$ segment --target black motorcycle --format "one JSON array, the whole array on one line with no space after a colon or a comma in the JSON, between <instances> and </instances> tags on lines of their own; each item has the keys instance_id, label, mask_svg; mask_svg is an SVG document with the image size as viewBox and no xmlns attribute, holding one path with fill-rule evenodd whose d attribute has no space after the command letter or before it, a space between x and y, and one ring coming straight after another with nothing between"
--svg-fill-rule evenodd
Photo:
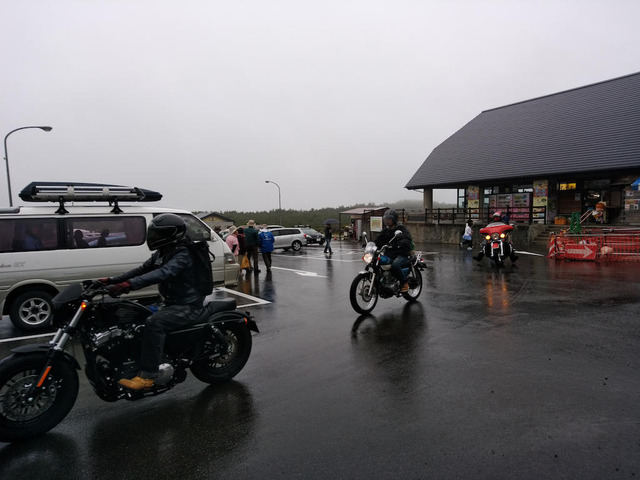
<instances>
[{"instance_id":1,"label":"black motorcycle","mask_svg":"<svg viewBox=\"0 0 640 480\"><path fill-rule=\"evenodd\" d=\"M62 421L74 405L79 390L78 361L63 348L73 336L78 336L86 360L85 372L96 394L102 399L110 402L122 399L137 400L166 392L187 378L187 368L201 381L211 384L226 382L239 373L248 361L252 347L251 331L258 332L257 325L250 314L236 311L236 302L232 299L215 300L207 304L195 324L167 334L159 374L151 388L137 391L128 390L117 383L120 378L133 378L137 373L145 319L153 313L151 309L131 300L109 297L107 288L100 282L85 281L71 285L54 297L54 324L60 326L52 340L48 344L23 346L13 349L11 355L0 362L0 441L9 442L26 439L46 432Z\"/></svg>"},{"instance_id":2,"label":"black motorcycle","mask_svg":"<svg viewBox=\"0 0 640 480\"><path fill-rule=\"evenodd\" d=\"M371 312L377 304L378 297L386 298L403 296L409 302L417 301L422 289L422 281L421 270L427 268L422 258L422 252L415 252L411 255L409 265L403 269L409 288L408 292L401 292L402 285L391 273L392 259L384 254L402 232L398 231L389 243L379 250L374 242L366 242L363 259L366 265L365 270L360 272L353 281L350 288L350 301L353 308L357 313L364 314ZM366 233L362 233L366 241Z\"/></svg>"}]
</instances>

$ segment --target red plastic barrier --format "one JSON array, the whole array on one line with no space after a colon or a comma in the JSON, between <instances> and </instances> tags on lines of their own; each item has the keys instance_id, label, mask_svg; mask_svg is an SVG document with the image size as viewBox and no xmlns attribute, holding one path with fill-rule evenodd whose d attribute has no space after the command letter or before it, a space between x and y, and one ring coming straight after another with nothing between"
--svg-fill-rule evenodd
<instances>
[{"instance_id":1,"label":"red plastic barrier","mask_svg":"<svg viewBox=\"0 0 640 480\"><path fill-rule=\"evenodd\" d=\"M558 235L551 235L548 244L548 258L587 261L640 261L640 230L604 230L600 233L572 234L564 232Z\"/></svg>"}]
</instances>

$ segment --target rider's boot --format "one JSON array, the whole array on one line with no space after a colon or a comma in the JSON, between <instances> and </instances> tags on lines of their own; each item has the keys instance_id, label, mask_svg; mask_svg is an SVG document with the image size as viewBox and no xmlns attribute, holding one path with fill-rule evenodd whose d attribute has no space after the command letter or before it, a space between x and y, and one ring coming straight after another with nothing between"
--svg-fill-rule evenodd
<instances>
[{"instance_id":1,"label":"rider's boot","mask_svg":"<svg viewBox=\"0 0 640 480\"><path fill-rule=\"evenodd\" d=\"M137 376L132 379L128 379L122 378L118 383L126 388L133 390L139 390L143 389L150 388L154 385L154 379L148 379Z\"/></svg>"}]
</instances>

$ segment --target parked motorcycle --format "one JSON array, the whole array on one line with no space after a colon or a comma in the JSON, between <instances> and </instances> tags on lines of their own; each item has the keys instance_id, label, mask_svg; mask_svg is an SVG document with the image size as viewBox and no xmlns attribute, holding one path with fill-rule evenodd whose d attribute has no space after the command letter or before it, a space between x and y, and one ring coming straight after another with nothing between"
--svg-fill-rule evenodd
<instances>
[{"instance_id":1,"label":"parked motorcycle","mask_svg":"<svg viewBox=\"0 0 640 480\"><path fill-rule=\"evenodd\" d=\"M518 259L512 244L508 237L508 232L513 231L513 226L502 222L494 222L479 230L481 234L485 235L485 239L481 246L481 253L475 258L480 261L485 255L493 261L497 267L503 266L506 258L510 258L512 263Z\"/></svg>"},{"instance_id":2,"label":"parked motorcycle","mask_svg":"<svg viewBox=\"0 0 640 480\"><path fill-rule=\"evenodd\" d=\"M96 394L103 400L110 402L122 399L135 400L164 393L185 380L188 368L198 380L211 384L226 382L239 373L248 361L252 347L251 331L258 332L258 327L250 314L237 312L235 299L215 300L207 304L195 324L167 334L159 374L151 388L137 391L128 390L117 383L120 378L133 378L137 373L145 319L153 313L151 309L131 300L109 297L107 288L99 281L86 281L71 285L54 297L54 324L60 326L52 340L48 344L23 346L13 349L11 355L0 361L0 441L9 442L26 439L46 432L62 421L74 405L79 390L78 361L63 348L74 335L78 336L86 360L85 372Z\"/></svg>"},{"instance_id":3,"label":"parked motorcycle","mask_svg":"<svg viewBox=\"0 0 640 480\"><path fill-rule=\"evenodd\" d=\"M379 250L374 242L367 242L366 232L362 232L366 243L364 250L363 260L366 264L365 270L360 272L353 281L350 288L350 301L353 308L357 313L364 314L371 312L376 305L379 297L386 298L403 296L407 301L412 302L416 301L422 291L422 281L421 270L426 268L421 252L416 252L410 256L410 263L407 267L403 268L403 272L408 280L409 290L401 293L402 284L391 273L392 259L384 253L401 233L397 231L395 235L390 242Z\"/></svg>"}]
</instances>

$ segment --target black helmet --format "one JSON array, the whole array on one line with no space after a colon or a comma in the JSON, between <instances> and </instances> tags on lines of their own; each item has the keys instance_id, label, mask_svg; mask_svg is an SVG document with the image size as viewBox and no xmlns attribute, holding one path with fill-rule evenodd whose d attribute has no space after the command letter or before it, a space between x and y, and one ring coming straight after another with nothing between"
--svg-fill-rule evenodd
<instances>
[{"instance_id":1,"label":"black helmet","mask_svg":"<svg viewBox=\"0 0 640 480\"><path fill-rule=\"evenodd\" d=\"M392 219L394 224L395 226L398 222L398 218L399 218L398 214L395 210L391 209L390 209L385 212L383 216L383 220Z\"/></svg>"},{"instance_id":2,"label":"black helmet","mask_svg":"<svg viewBox=\"0 0 640 480\"><path fill-rule=\"evenodd\" d=\"M186 233L186 226L184 220L178 215L170 213L165 213L157 216L150 222L147 233L147 246L152 251L165 246L176 243L185 237Z\"/></svg>"}]
</instances>

